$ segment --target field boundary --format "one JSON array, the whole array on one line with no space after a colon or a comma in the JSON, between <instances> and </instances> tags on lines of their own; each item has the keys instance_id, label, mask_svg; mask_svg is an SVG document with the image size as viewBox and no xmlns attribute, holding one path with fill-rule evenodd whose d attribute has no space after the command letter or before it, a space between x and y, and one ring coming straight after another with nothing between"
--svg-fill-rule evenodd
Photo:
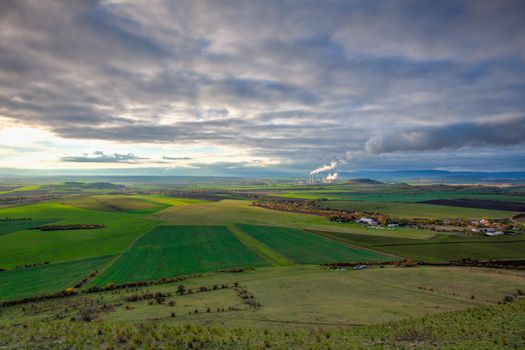
<instances>
[{"instance_id":1,"label":"field boundary","mask_svg":"<svg viewBox=\"0 0 525 350\"><path fill-rule=\"evenodd\" d=\"M246 233L239 227L235 225L226 226L230 232L244 245L249 249L256 253L275 266L288 266L294 264L292 262L277 252L273 250L261 242L252 237Z\"/></svg>"},{"instance_id":2,"label":"field boundary","mask_svg":"<svg viewBox=\"0 0 525 350\"><path fill-rule=\"evenodd\" d=\"M406 257L389 253L364 246L359 245L350 243L341 239L338 239L334 237L328 236L326 236L322 233L326 233L329 234L334 232L324 231L309 230L305 229L304 231L311 233L324 238L327 239L339 242L352 248L366 250L375 253L391 257L396 258L402 259Z\"/></svg>"},{"instance_id":3,"label":"field boundary","mask_svg":"<svg viewBox=\"0 0 525 350\"><path fill-rule=\"evenodd\" d=\"M525 238L520 240L516 240L496 241L489 241L485 242L477 241L467 241L445 242L441 242L419 243L411 243L389 244L379 244L373 245L373 247L377 247L400 246L409 246L432 245L439 245L462 244L495 244L514 243L518 243L525 242Z\"/></svg>"},{"instance_id":4,"label":"field boundary","mask_svg":"<svg viewBox=\"0 0 525 350\"><path fill-rule=\"evenodd\" d=\"M101 276L115 263L122 258L123 254L135 245L137 241L141 238L146 234L153 230L160 225L160 222L157 222L157 224L134 239L122 252L118 254L112 259L105 264L99 271L97 276L89 281L88 282L84 287L89 287L93 286L97 279Z\"/></svg>"}]
</instances>

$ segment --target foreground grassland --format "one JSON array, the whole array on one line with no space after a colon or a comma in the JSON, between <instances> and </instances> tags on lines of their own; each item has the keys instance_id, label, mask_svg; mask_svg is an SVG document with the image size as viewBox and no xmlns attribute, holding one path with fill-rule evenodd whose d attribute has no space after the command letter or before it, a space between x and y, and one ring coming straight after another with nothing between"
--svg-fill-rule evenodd
<instances>
[{"instance_id":1,"label":"foreground grassland","mask_svg":"<svg viewBox=\"0 0 525 350\"><path fill-rule=\"evenodd\" d=\"M405 238L383 237L369 235L329 232L315 232L325 237L347 243L371 248L375 250L396 255L420 260L433 261L442 261L455 260L464 258L483 259L520 259L524 257L525 247L525 236L505 236L499 237L471 236L460 234L451 235L449 234L438 234L431 238L426 240L420 240Z\"/></svg>"},{"instance_id":2,"label":"foreground grassland","mask_svg":"<svg viewBox=\"0 0 525 350\"><path fill-rule=\"evenodd\" d=\"M83 323L64 321L40 322L30 323L23 326L8 326L0 327L0 345L11 348L98 349L248 349L305 349L309 350L332 349L336 350L349 349L457 349L471 350L518 349L525 347L525 336L523 320L525 319L525 300L513 303L446 313L420 318L372 326L334 330L312 329L292 331L284 330L237 329L233 328L193 325L179 325L152 323L127 324L123 323Z\"/></svg>"},{"instance_id":3,"label":"foreground grassland","mask_svg":"<svg viewBox=\"0 0 525 350\"><path fill-rule=\"evenodd\" d=\"M290 260L296 263L309 264L339 262L381 261L392 260L392 258L373 252L367 250L352 248L336 241L330 240L298 229L249 225L239 225L240 229L250 235L251 237Z\"/></svg>"},{"instance_id":4,"label":"foreground grassland","mask_svg":"<svg viewBox=\"0 0 525 350\"><path fill-rule=\"evenodd\" d=\"M206 200L170 197L169 194L211 199L230 198L252 198L263 195L335 199L319 202L335 207L365 211L378 211L397 217L478 219L483 216L498 218L514 216L513 212L414 203L425 199L474 198L514 201L525 199L517 189L474 187L453 189L449 186L367 185L339 184L307 187L285 184L220 189L215 192L171 190L156 186L154 195L144 188L101 183L74 189L57 185L63 199L35 204L14 203L14 207L0 209L0 218L33 218L27 221L0 221L0 267L8 270L0 272L0 301L64 291L97 270L98 274L76 290L76 295L0 308L0 349L269 349L525 349L525 271L489 268L420 266L415 267L371 266L362 270L325 268L319 263L381 261L405 257L428 261L438 261L467 258L490 259L525 259L525 236L517 234L498 237L472 236L459 233L441 234L429 230L408 228L374 230L355 223L333 223L327 217L266 209L252 205L252 200L230 199L213 202ZM83 224L104 225L98 229L42 231L28 229L49 222L56 224ZM139 286L111 290L111 285L135 281ZM13 267L47 261L51 263L30 267ZM158 280L180 276L176 283ZM88 287L107 287L105 291Z\"/></svg>"},{"instance_id":5,"label":"foreground grassland","mask_svg":"<svg viewBox=\"0 0 525 350\"><path fill-rule=\"evenodd\" d=\"M518 289L525 290L525 273L518 271L506 271L474 268L432 267L399 268L391 267L362 270L333 271L316 266L296 265L285 267L262 267L242 273L212 273L175 283L81 295L68 298L1 309L0 320L26 321L45 318L64 317L68 319L93 302L102 310L95 315L98 320L126 322L156 321L161 322L224 325L230 327L257 328L278 328L295 329L305 327L338 327L359 326L399 320L431 314L497 303L507 295L515 295ZM254 308L247 307L232 288L214 290L213 286L231 286L235 283L248 290L262 307ZM127 297L131 295L139 295L146 291L152 293L172 293L165 302L160 304L153 299L128 302ZM178 285L184 285L187 291L192 289L194 293L181 295L177 293ZM207 292L199 293L201 286L209 288ZM177 315L171 318L172 311ZM172 307L170 300L175 302Z\"/></svg>"},{"instance_id":6,"label":"foreground grassland","mask_svg":"<svg viewBox=\"0 0 525 350\"><path fill-rule=\"evenodd\" d=\"M266 261L243 245L226 227L216 226L159 226L137 241L135 245L125 252L119 260L114 264L100 277L96 281L96 285L105 285L109 283L121 283L131 281L149 280L238 267L249 267L265 265Z\"/></svg>"},{"instance_id":7,"label":"foreground grassland","mask_svg":"<svg viewBox=\"0 0 525 350\"><path fill-rule=\"evenodd\" d=\"M46 261L54 262L79 259L98 256L118 254L125 250L136 238L156 225L155 220L149 220L137 215L117 212L108 212L82 209L58 203L49 202L3 209L0 210L0 217L24 218L29 217L38 220L53 218L59 219L55 224L102 224L106 226L102 229L88 230L45 231L31 230L14 232L0 236L0 267L5 268L26 264L40 263Z\"/></svg>"},{"instance_id":8,"label":"foreground grassland","mask_svg":"<svg viewBox=\"0 0 525 350\"><path fill-rule=\"evenodd\" d=\"M340 224L331 222L325 217L266 209L252 205L252 201L242 200L222 200L222 201L204 204L200 204L181 207L171 207L154 214L154 216L160 220L174 224L187 225L229 225L238 223L243 224L248 224L291 227L296 228L316 230L323 230L337 232L345 232L369 234L373 232L376 235L425 239L434 236L436 232L425 230L419 230L408 228L400 228L394 232L386 230L372 230L357 224Z\"/></svg>"},{"instance_id":9,"label":"foreground grassland","mask_svg":"<svg viewBox=\"0 0 525 350\"><path fill-rule=\"evenodd\" d=\"M524 272L469 268L440 268L432 267L371 269L359 271L329 271L316 266L294 266L290 267L264 268L239 274L216 273L182 282L187 289L198 290L200 286L229 285L235 282L250 292L261 305L257 310L246 307L233 288L181 295L176 294L179 283L84 295L57 300L0 309L0 346L16 347L86 348L144 348L256 349L273 348L312 349L384 348L477 349L521 348L524 344L525 300L518 296L516 301L508 304L494 305L506 295L517 295L517 290L525 287ZM172 293L167 302L161 303L144 301L128 302L127 296L147 291L151 293ZM71 321L87 305L97 305L101 310L93 322ZM52 321L57 318L65 321Z\"/></svg>"},{"instance_id":10,"label":"foreground grassland","mask_svg":"<svg viewBox=\"0 0 525 350\"><path fill-rule=\"evenodd\" d=\"M89 259L58 263L33 267L0 272L0 300L8 300L24 298L30 296L55 292L59 292L73 286L94 271L109 261L111 257L99 257Z\"/></svg>"},{"instance_id":11,"label":"foreground grassland","mask_svg":"<svg viewBox=\"0 0 525 350\"><path fill-rule=\"evenodd\" d=\"M407 218L425 218L444 219L455 218L478 219L483 217L498 218L504 218L511 217L516 214L515 212L496 210L456 207L440 205L409 203L381 202L363 201L324 201L322 205L335 209L359 211L376 212L387 214L394 217Z\"/></svg>"}]
</instances>

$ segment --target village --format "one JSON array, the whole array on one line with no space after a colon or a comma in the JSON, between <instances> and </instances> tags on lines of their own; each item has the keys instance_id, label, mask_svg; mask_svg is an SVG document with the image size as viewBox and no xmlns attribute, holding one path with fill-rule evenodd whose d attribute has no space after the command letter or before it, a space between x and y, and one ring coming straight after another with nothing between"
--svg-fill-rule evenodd
<instances>
[{"instance_id":1,"label":"village","mask_svg":"<svg viewBox=\"0 0 525 350\"><path fill-rule=\"evenodd\" d=\"M421 219L414 219L414 222L408 222L404 220L400 223L396 222L392 222L390 218L385 220L384 215L380 214L376 214L371 217L364 216L356 219L353 222L361 224L369 228L378 229L385 229L394 230L402 226L406 226L417 229L422 228L440 232L461 232L469 234L476 234L488 236L497 236L517 234L522 234L519 227L506 223L501 222L502 220L496 221L492 221L488 218L483 218L479 220L471 220L467 222L460 219L447 219L440 222L434 222L431 224L422 224ZM339 216L333 216L330 221L341 222L350 222L350 220L343 219ZM384 222L382 225L380 221Z\"/></svg>"},{"instance_id":2,"label":"village","mask_svg":"<svg viewBox=\"0 0 525 350\"><path fill-rule=\"evenodd\" d=\"M525 233L520 225L515 224L511 219L506 218L492 219L487 217L483 217L478 220L471 220L464 218L454 218L440 219L409 217L393 217L387 214L375 212L344 210L335 209L324 206L322 201L316 200L309 200L293 198L279 198L263 197L256 200L253 205L276 210L301 213L328 217L329 221L343 224L348 223L355 223L371 229L378 229L395 230L401 227L408 227L414 229L423 229L437 232L460 233L472 235L498 236L505 235L513 235Z\"/></svg>"}]
</instances>

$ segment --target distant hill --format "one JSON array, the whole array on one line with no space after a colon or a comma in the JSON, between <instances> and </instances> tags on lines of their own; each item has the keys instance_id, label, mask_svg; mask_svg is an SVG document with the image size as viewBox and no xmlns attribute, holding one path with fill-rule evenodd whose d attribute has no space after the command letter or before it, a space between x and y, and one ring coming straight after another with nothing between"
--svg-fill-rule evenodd
<instances>
[{"instance_id":1,"label":"distant hill","mask_svg":"<svg viewBox=\"0 0 525 350\"><path fill-rule=\"evenodd\" d=\"M383 184L382 182L375 180L367 178L358 178L354 179L351 179L346 182L349 184Z\"/></svg>"},{"instance_id":2,"label":"distant hill","mask_svg":"<svg viewBox=\"0 0 525 350\"><path fill-rule=\"evenodd\" d=\"M525 172L467 172L469 171L460 172L437 170L398 170L396 171L357 171L351 172L339 171L339 178L368 178L385 182L403 182L440 183L467 184L472 183L525 183Z\"/></svg>"},{"instance_id":3,"label":"distant hill","mask_svg":"<svg viewBox=\"0 0 525 350\"><path fill-rule=\"evenodd\" d=\"M126 186L120 184L116 184L108 182L94 182L88 183L73 181L67 181L65 182L64 182L63 186L69 188L75 188L96 189L109 189L113 190L126 188L124 187Z\"/></svg>"},{"instance_id":4,"label":"distant hill","mask_svg":"<svg viewBox=\"0 0 525 350\"><path fill-rule=\"evenodd\" d=\"M82 186L83 188L96 189L122 189L126 187L124 185L116 184L105 182L96 182L94 183L87 183Z\"/></svg>"}]
</instances>

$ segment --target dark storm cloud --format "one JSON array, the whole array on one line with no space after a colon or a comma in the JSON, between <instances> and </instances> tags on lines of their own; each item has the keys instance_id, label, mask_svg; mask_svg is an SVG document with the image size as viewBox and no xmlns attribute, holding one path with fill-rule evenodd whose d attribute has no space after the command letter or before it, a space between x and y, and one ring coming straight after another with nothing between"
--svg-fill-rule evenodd
<instances>
[{"instance_id":1,"label":"dark storm cloud","mask_svg":"<svg viewBox=\"0 0 525 350\"><path fill-rule=\"evenodd\" d=\"M383 132L372 136L367 142L365 146L366 151L375 154L386 153L400 151L419 151L438 150L448 148L459 148L469 146L505 146L521 144L525 144L525 117L508 120L492 122L478 123L461 123L435 127L428 127L415 130L398 132Z\"/></svg>"},{"instance_id":2,"label":"dark storm cloud","mask_svg":"<svg viewBox=\"0 0 525 350\"><path fill-rule=\"evenodd\" d=\"M136 163L137 161L149 159L136 156L132 153L124 154L116 154L118 153L110 154L106 154L101 151L95 151L92 155L72 156L63 157L60 159L64 162L89 163Z\"/></svg>"},{"instance_id":3,"label":"dark storm cloud","mask_svg":"<svg viewBox=\"0 0 525 350\"><path fill-rule=\"evenodd\" d=\"M444 148L489 147L495 150L523 143L518 117L525 114L525 3L519 0L485 1L310 1L117 1L17 1L0 1L0 117L50 130L61 137L116 141L126 143L156 143L228 145L248 149L252 155L277 158L285 162L325 163L342 155L348 150L376 153L433 150L438 153ZM432 167L431 157L425 161Z\"/></svg>"}]
</instances>

